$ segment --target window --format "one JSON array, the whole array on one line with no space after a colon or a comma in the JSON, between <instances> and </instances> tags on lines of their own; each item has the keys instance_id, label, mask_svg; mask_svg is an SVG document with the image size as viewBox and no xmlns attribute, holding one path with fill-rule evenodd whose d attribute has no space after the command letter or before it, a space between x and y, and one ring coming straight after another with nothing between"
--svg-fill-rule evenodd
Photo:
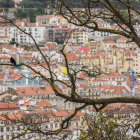
<instances>
[{"instance_id":1,"label":"window","mask_svg":"<svg viewBox=\"0 0 140 140\"><path fill-rule=\"evenodd\" d=\"M58 126L57 122L55 125L55 128L59 127Z\"/></svg>"},{"instance_id":2,"label":"window","mask_svg":"<svg viewBox=\"0 0 140 140\"><path fill-rule=\"evenodd\" d=\"M13 126L12 129L12 131L16 128Z\"/></svg>"},{"instance_id":3,"label":"window","mask_svg":"<svg viewBox=\"0 0 140 140\"><path fill-rule=\"evenodd\" d=\"M50 128L52 129L53 128L53 124L50 124Z\"/></svg>"},{"instance_id":4,"label":"window","mask_svg":"<svg viewBox=\"0 0 140 140\"><path fill-rule=\"evenodd\" d=\"M17 130L20 130L20 126L17 126Z\"/></svg>"},{"instance_id":5,"label":"window","mask_svg":"<svg viewBox=\"0 0 140 140\"><path fill-rule=\"evenodd\" d=\"M76 127L78 127L78 122L76 122Z\"/></svg>"},{"instance_id":6,"label":"window","mask_svg":"<svg viewBox=\"0 0 140 140\"><path fill-rule=\"evenodd\" d=\"M9 135L8 136L7 134L6 139L9 139Z\"/></svg>"},{"instance_id":7,"label":"window","mask_svg":"<svg viewBox=\"0 0 140 140\"><path fill-rule=\"evenodd\" d=\"M2 128L1 126L0 131L3 132L3 127Z\"/></svg>"},{"instance_id":8,"label":"window","mask_svg":"<svg viewBox=\"0 0 140 140\"><path fill-rule=\"evenodd\" d=\"M48 125L46 125L46 128L48 128Z\"/></svg>"},{"instance_id":9,"label":"window","mask_svg":"<svg viewBox=\"0 0 140 140\"><path fill-rule=\"evenodd\" d=\"M9 131L11 129L8 127L6 127L6 131Z\"/></svg>"}]
</instances>

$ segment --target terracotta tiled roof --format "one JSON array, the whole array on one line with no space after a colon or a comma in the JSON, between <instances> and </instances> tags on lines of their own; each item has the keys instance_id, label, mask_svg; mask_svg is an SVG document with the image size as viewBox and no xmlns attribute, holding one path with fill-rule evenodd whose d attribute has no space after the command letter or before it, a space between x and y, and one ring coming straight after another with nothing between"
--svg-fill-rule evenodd
<instances>
[{"instance_id":1,"label":"terracotta tiled roof","mask_svg":"<svg viewBox=\"0 0 140 140\"><path fill-rule=\"evenodd\" d=\"M0 103L0 110L6 110L19 109L19 105L17 105L13 103Z\"/></svg>"},{"instance_id":2,"label":"terracotta tiled roof","mask_svg":"<svg viewBox=\"0 0 140 140\"><path fill-rule=\"evenodd\" d=\"M88 85L81 84L80 83L79 88L85 88L83 89L90 88Z\"/></svg>"},{"instance_id":3,"label":"terracotta tiled roof","mask_svg":"<svg viewBox=\"0 0 140 140\"><path fill-rule=\"evenodd\" d=\"M125 76L118 74L120 73L113 72L111 73L107 74L103 74L99 76L101 77L123 77Z\"/></svg>"},{"instance_id":4,"label":"terracotta tiled roof","mask_svg":"<svg viewBox=\"0 0 140 140\"><path fill-rule=\"evenodd\" d=\"M66 110L63 110L59 111L54 111L53 113L58 117L65 117L69 116L69 114Z\"/></svg>"},{"instance_id":5,"label":"terracotta tiled roof","mask_svg":"<svg viewBox=\"0 0 140 140\"><path fill-rule=\"evenodd\" d=\"M0 58L1 59L10 59L10 56L3 56L1 57Z\"/></svg>"},{"instance_id":6,"label":"terracotta tiled roof","mask_svg":"<svg viewBox=\"0 0 140 140\"><path fill-rule=\"evenodd\" d=\"M66 56L67 56L67 60L70 61L75 61L79 59L78 56L77 56L73 53L67 53Z\"/></svg>"},{"instance_id":7,"label":"terracotta tiled roof","mask_svg":"<svg viewBox=\"0 0 140 140\"><path fill-rule=\"evenodd\" d=\"M87 113L83 112L77 112L77 115L75 116L83 116ZM74 113L74 111L71 111L70 114Z\"/></svg>"},{"instance_id":8,"label":"terracotta tiled roof","mask_svg":"<svg viewBox=\"0 0 140 140\"><path fill-rule=\"evenodd\" d=\"M0 47L6 47L7 44L0 44Z\"/></svg>"},{"instance_id":9,"label":"terracotta tiled roof","mask_svg":"<svg viewBox=\"0 0 140 140\"><path fill-rule=\"evenodd\" d=\"M41 100L41 101L37 103L38 107L39 108L37 109L42 108L45 106L51 106L51 103L50 103L45 100Z\"/></svg>"},{"instance_id":10,"label":"terracotta tiled roof","mask_svg":"<svg viewBox=\"0 0 140 140\"><path fill-rule=\"evenodd\" d=\"M0 36L0 40L2 38L10 38L7 36Z\"/></svg>"},{"instance_id":11,"label":"terracotta tiled roof","mask_svg":"<svg viewBox=\"0 0 140 140\"><path fill-rule=\"evenodd\" d=\"M106 41L103 43L110 44L115 44L115 42L111 40L107 41Z\"/></svg>"},{"instance_id":12,"label":"terracotta tiled roof","mask_svg":"<svg viewBox=\"0 0 140 140\"><path fill-rule=\"evenodd\" d=\"M99 77L96 78L90 79L90 81L94 82L105 81L107 80L104 80Z\"/></svg>"},{"instance_id":13,"label":"terracotta tiled roof","mask_svg":"<svg viewBox=\"0 0 140 140\"><path fill-rule=\"evenodd\" d=\"M4 78L4 74L0 74L0 79L3 79Z\"/></svg>"},{"instance_id":14,"label":"terracotta tiled roof","mask_svg":"<svg viewBox=\"0 0 140 140\"><path fill-rule=\"evenodd\" d=\"M14 79L13 80L15 81L23 79L19 76L14 76Z\"/></svg>"},{"instance_id":15,"label":"terracotta tiled roof","mask_svg":"<svg viewBox=\"0 0 140 140\"><path fill-rule=\"evenodd\" d=\"M135 113L137 111L138 113L139 109L138 111L139 107L134 107L136 108L129 106L131 105L126 104L122 103L124 104L114 104L110 106L105 107L103 110L104 111L108 111L110 113L116 113L123 114L127 113L125 114L131 113Z\"/></svg>"},{"instance_id":16,"label":"terracotta tiled roof","mask_svg":"<svg viewBox=\"0 0 140 140\"><path fill-rule=\"evenodd\" d=\"M36 23L25 22L24 24L23 22L24 26L32 26L32 27L36 26ZM22 22L17 22L16 25L18 26L22 26Z\"/></svg>"},{"instance_id":17,"label":"terracotta tiled roof","mask_svg":"<svg viewBox=\"0 0 140 140\"><path fill-rule=\"evenodd\" d=\"M54 94L54 92L50 86L46 86L46 87L42 89L41 87L17 87L17 91L16 89L17 94L21 96L24 95L35 95L48 94Z\"/></svg>"},{"instance_id":18,"label":"terracotta tiled roof","mask_svg":"<svg viewBox=\"0 0 140 140\"><path fill-rule=\"evenodd\" d=\"M129 92L125 87L121 86L113 86L108 84L108 85L99 86L94 89L99 90L103 93L107 93L118 94L129 93Z\"/></svg>"},{"instance_id":19,"label":"terracotta tiled roof","mask_svg":"<svg viewBox=\"0 0 140 140\"><path fill-rule=\"evenodd\" d=\"M113 29L119 29L121 28L117 25L111 25L109 26ZM124 28L126 28L126 25L122 24L121 26Z\"/></svg>"},{"instance_id":20,"label":"terracotta tiled roof","mask_svg":"<svg viewBox=\"0 0 140 140\"><path fill-rule=\"evenodd\" d=\"M122 36L117 39L119 40L123 40L127 41L129 39L123 36Z\"/></svg>"},{"instance_id":21,"label":"terracotta tiled roof","mask_svg":"<svg viewBox=\"0 0 140 140\"><path fill-rule=\"evenodd\" d=\"M85 74L80 74L79 73L78 78L82 78L85 79L90 78Z\"/></svg>"},{"instance_id":22,"label":"terracotta tiled roof","mask_svg":"<svg viewBox=\"0 0 140 140\"><path fill-rule=\"evenodd\" d=\"M46 42L46 44L44 45L48 46L52 46L56 47L57 45L57 43L53 42Z\"/></svg>"},{"instance_id":23,"label":"terracotta tiled roof","mask_svg":"<svg viewBox=\"0 0 140 140\"><path fill-rule=\"evenodd\" d=\"M7 116L11 119L19 119L23 118L22 115L23 114L18 113L20 114L10 114Z\"/></svg>"},{"instance_id":24,"label":"terracotta tiled roof","mask_svg":"<svg viewBox=\"0 0 140 140\"><path fill-rule=\"evenodd\" d=\"M89 47L82 47L78 50L88 53L89 51Z\"/></svg>"}]
</instances>

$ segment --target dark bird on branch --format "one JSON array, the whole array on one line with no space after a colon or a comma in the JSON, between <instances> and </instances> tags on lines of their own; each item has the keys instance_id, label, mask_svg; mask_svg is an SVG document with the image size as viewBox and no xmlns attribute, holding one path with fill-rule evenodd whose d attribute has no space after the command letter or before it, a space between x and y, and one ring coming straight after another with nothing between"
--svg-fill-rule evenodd
<instances>
[{"instance_id":1,"label":"dark bird on branch","mask_svg":"<svg viewBox=\"0 0 140 140\"><path fill-rule=\"evenodd\" d=\"M16 62L14 58L12 56L10 59L10 62L16 66Z\"/></svg>"}]
</instances>

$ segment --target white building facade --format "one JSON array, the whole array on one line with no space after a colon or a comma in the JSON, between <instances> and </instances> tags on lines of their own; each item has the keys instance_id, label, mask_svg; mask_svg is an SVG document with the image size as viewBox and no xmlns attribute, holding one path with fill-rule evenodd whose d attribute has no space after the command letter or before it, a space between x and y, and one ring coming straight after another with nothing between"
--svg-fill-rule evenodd
<instances>
[{"instance_id":1,"label":"white building facade","mask_svg":"<svg viewBox=\"0 0 140 140\"><path fill-rule=\"evenodd\" d=\"M45 35L46 29L46 27L42 26L38 26L38 23L35 23L28 25L23 22L19 25L19 27L20 29L28 33L31 33L32 37L35 39L36 43L40 44L41 43L46 41ZM34 42L30 35L28 35L21 31L16 27L11 27L10 36L10 40L13 41L14 41L20 44L34 44Z\"/></svg>"}]
</instances>

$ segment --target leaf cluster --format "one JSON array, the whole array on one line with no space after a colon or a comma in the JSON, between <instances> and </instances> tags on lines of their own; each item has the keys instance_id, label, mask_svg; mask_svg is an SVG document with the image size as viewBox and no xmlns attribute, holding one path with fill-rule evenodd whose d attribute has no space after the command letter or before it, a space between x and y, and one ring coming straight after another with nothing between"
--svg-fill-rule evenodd
<instances>
[{"instance_id":1,"label":"leaf cluster","mask_svg":"<svg viewBox=\"0 0 140 140\"><path fill-rule=\"evenodd\" d=\"M116 117L116 118L112 115L105 115L104 113L98 112L100 113L96 113L93 115L90 114L90 115L85 116L84 121L84 125L81 129L80 140L111 140L115 140L126 139L126 134L127 132L125 128L119 126L118 122L120 121L120 116Z\"/></svg>"}]
</instances>

